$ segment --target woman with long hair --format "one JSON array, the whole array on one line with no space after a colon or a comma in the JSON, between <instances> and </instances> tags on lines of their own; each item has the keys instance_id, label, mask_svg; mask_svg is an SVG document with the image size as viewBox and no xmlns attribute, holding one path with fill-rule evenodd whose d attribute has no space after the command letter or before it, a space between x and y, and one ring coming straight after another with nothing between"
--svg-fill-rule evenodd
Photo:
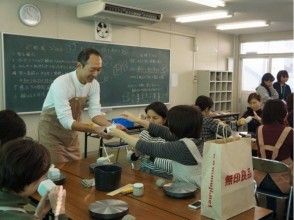
<instances>
[{"instance_id":1,"label":"woman with long hair","mask_svg":"<svg viewBox=\"0 0 294 220\"><path fill-rule=\"evenodd\" d=\"M256 88L256 93L260 95L261 96L261 100L264 106L267 100L276 99L280 98L279 97L278 92L274 89L273 85L273 81L275 80L274 76L270 73L265 73L262 78L261 80L261 84Z\"/></svg>"}]
</instances>

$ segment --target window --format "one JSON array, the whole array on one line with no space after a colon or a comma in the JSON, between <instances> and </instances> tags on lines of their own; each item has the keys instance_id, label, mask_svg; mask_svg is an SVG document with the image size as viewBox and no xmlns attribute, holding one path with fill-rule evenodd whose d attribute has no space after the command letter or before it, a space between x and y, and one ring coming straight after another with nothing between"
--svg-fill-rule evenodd
<instances>
[{"instance_id":1,"label":"window","mask_svg":"<svg viewBox=\"0 0 294 220\"><path fill-rule=\"evenodd\" d=\"M294 40L284 40L282 41L278 41L258 42L251 42L241 43L241 54L251 54L249 53L258 54L267 54L286 53L294 53Z\"/></svg>"},{"instance_id":2,"label":"window","mask_svg":"<svg viewBox=\"0 0 294 220\"><path fill-rule=\"evenodd\" d=\"M283 70L287 70L289 74L289 79L287 83L290 87L293 92L294 90L294 69L293 65L294 45L294 40L281 40L277 41L257 42L247 42L241 43L240 47L241 67L241 77L239 93L239 99L241 103L238 106L240 111L244 111L246 108L248 95L252 92L254 92L257 86L261 83L261 79L264 73L270 72L276 78L278 71Z\"/></svg>"},{"instance_id":3,"label":"window","mask_svg":"<svg viewBox=\"0 0 294 220\"><path fill-rule=\"evenodd\" d=\"M242 91L254 91L256 87L260 84L260 81L264 73L266 73L268 69L268 59L260 58L249 58L247 59L243 59L242 72Z\"/></svg>"},{"instance_id":4,"label":"window","mask_svg":"<svg viewBox=\"0 0 294 220\"><path fill-rule=\"evenodd\" d=\"M287 70L287 71L289 75L289 79L287 83L291 88L293 91L294 89L294 81L293 64L293 58L272 58L272 65L271 72L276 78L276 74L281 70Z\"/></svg>"}]
</instances>

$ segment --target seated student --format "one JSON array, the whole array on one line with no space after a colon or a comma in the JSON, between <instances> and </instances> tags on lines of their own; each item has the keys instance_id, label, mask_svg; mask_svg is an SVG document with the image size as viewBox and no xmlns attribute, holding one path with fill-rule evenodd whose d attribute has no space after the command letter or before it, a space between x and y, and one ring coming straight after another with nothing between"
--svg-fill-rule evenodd
<instances>
[{"instance_id":1,"label":"seated student","mask_svg":"<svg viewBox=\"0 0 294 220\"><path fill-rule=\"evenodd\" d=\"M264 158L270 159L274 159L280 161L284 161L288 159L292 162L293 156L293 129L285 125L285 123L287 112L285 104L280 100L268 100L265 105L263 110L262 117L262 121L263 125L258 128L257 135L258 151L258 155ZM281 145L273 150L265 149L263 145L268 145L275 146L280 136L283 137L280 141ZM274 156L276 158L271 158Z\"/></svg>"},{"instance_id":2,"label":"seated student","mask_svg":"<svg viewBox=\"0 0 294 220\"><path fill-rule=\"evenodd\" d=\"M243 114L241 118L237 121L237 125L240 126L247 124L247 131L255 136L257 127L261 125L261 118L262 114L261 103L261 96L256 93L252 93L248 96L248 100L247 101L249 105L249 107L247 107L247 109ZM253 118L248 118L249 116Z\"/></svg>"},{"instance_id":3,"label":"seated student","mask_svg":"<svg viewBox=\"0 0 294 220\"><path fill-rule=\"evenodd\" d=\"M209 117L210 115L210 111L213 105L213 102L211 98L206 96L200 96L195 100L195 105L200 108L203 117L203 121L201 137L206 141L216 139L216 134L223 136L223 130L228 135L226 136L230 136L232 132L230 127L225 125L224 123L220 123L220 120Z\"/></svg>"},{"instance_id":4,"label":"seated student","mask_svg":"<svg viewBox=\"0 0 294 220\"><path fill-rule=\"evenodd\" d=\"M26 134L26 125L22 118L12 110L3 110L1 111L0 112L0 145L2 145L8 141L19 137L24 137Z\"/></svg>"},{"instance_id":5,"label":"seated student","mask_svg":"<svg viewBox=\"0 0 294 220\"><path fill-rule=\"evenodd\" d=\"M288 72L285 70L280 70L277 75L277 82L274 83L273 86L275 90L276 90L279 96L279 99L286 101L288 96L291 94L291 90L290 86L286 84L289 78Z\"/></svg>"},{"instance_id":6,"label":"seated student","mask_svg":"<svg viewBox=\"0 0 294 220\"><path fill-rule=\"evenodd\" d=\"M265 104L262 115L262 119L263 125L258 128L257 133L258 155L260 157L284 162L292 168L293 160L293 129L285 126L285 120L287 113L286 106L281 100L277 99L275 100L268 100ZM269 175L269 176L264 173L255 171L254 173L255 179L258 185L269 190L281 191L281 192L285 191L290 187L285 176ZM267 198L268 208L275 210L275 200ZM282 210L284 204L280 203L276 204L280 207L276 210ZM281 215L278 219L282 219ZM284 179L287 182L283 182ZM278 212L277 214L282 214Z\"/></svg>"},{"instance_id":7,"label":"seated student","mask_svg":"<svg viewBox=\"0 0 294 220\"><path fill-rule=\"evenodd\" d=\"M167 124L167 114L168 110L165 104L161 102L154 102L150 104L145 108L146 118L146 120L153 123L166 126ZM147 130L143 130L140 134L139 137L144 140L152 142L153 141L157 142L160 141L165 142L163 141L166 141L161 138L152 137ZM133 120L136 120L136 116L131 119L135 122L137 122Z\"/></svg>"},{"instance_id":8,"label":"seated student","mask_svg":"<svg viewBox=\"0 0 294 220\"><path fill-rule=\"evenodd\" d=\"M43 219L49 210L52 208L54 214L56 213L57 201L57 196L60 190L60 186L55 187L50 193L43 197L41 199L36 209L35 214L29 214L24 206L29 203L28 197L34 194L37 190L39 184L45 177L50 165L50 155L46 148L32 139L24 138L18 138L8 142L0 148L0 219L15 219L28 220ZM59 217L58 219L67 219L65 215L65 190L61 190L61 195Z\"/></svg>"},{"instance_id":9,"label":"seated student","mask_svg":"<svg viewBox=\"0 0 294 220\"><path fill-rule=\"evenodd\" d=\"M143 124L151 136L160 137L168 142L162 143L150 143L133 136L129 135L125 132L115 128L111 130L110 134L117 137L121 138L131 146L134 146L138 152L154 157L163 158L172 160L172 171L174 180L177 181L188 182L200 186L201 182L201 167L203 146L203 142L200 138L202 123L202 119L201 112L196 108L192 106L182 105L172 107L168 112L167 117L168 127L158 125L148 121L140 119L141 120L140 124ZM128 118L128 115L123 115L127 118Z\"/></svg>"},{"instance_id":10,"label":"seated student","mask_svg":"<svg viewBox=\"0 0 294 220\"><path fill-rule=\"evenodd\" d=\"M274 88L273 85L273 81L275 80L274 76L270 73L265 73L262 78L261 80L261 84L256 88L256 93L260 95L261 97L262 104L264 105L267 100L276 99L280 98L277 92Z\"/></svg>"},{"instance_id":11,"label":"seated student","mask_svg":"<svg viewBox=\"0 0 294 220\"><path fill-rule=\"evenodd\" d=\"M156 158L150 157L149 159L145 157L142 161L140 169L143 171L149 172L156 175L164 177L171 177L171 162L172 161L161 158ZM165 104L161 102L153 102L145 108L146 118L148 121L159 125L163 125L166 126L167 124L167 119L166 121L168 109ZM165 142L165 140L159 137L152 137L147 130L143 130L139 135L140 139L141 139L148 142ZM136 122L136 123L141 121L136 117L130 114L128 114L132 121ZM155 163L160 165L160 169L159 167L155 167ZM137 158L132 157L136 160Z\"/></svg>"},{"instance_id":12,"label":"seated student","mask_svg":"<svg viewBox=\"0 0 294 220\"><path fill-rule=\"evenodd\" d=\"M287 121L289 126L293 128L293 93L292 93L288 96L287 101L287 108L288 112Z\"/></svg>"}]
</instances>

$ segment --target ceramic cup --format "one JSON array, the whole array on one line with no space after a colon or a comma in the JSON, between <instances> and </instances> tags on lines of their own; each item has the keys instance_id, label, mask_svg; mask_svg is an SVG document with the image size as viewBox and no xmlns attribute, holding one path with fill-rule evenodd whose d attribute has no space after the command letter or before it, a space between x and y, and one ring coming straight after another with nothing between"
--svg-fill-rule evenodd
<instances>
[{"instance_id":1,"label":"ceramic cup","mask_svg":"<svg viewBox=\"0 0 294 220\"><path fill-rule=\"evenodd\" d=\"M59 179L61 175L60 170L57 168L50 168L48 172L48 177L53 180Z\"/></svg>"},{"instance_id":2,"label":"ceramic cup","mask_svg":"<svg viewBox=\"0 0 294 220\"><path fill-rule=\"evenodd\" d=\"M38 188L38 192L43 198L44 194L45 196L47 192L49 192L56 186L52 180L48 179L47 179L43 181L39 184Z\"/></svg>"},{"instance_id":3,"label":"ceramic cup","mask_svg":"<svg viewBox=\"0 0 294 220\"><path fill-rule=\"evenodd\" d=\"M142 196L144 193L144 187L143 183L134 183L133 186L133 195L136 196Z\"/></svg>"}]
</instances>

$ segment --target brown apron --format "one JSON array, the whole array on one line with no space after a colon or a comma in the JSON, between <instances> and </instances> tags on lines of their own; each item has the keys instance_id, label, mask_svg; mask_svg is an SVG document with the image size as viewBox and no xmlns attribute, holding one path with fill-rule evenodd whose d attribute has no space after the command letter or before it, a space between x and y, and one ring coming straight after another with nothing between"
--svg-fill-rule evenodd
<instances>
[{"instance_id":1,"label":"brown apron","mask_svg":"<svg viewBox=\"0 0 294 220\"><path fill-rule=\"evenodd\" d=\"M77 160L81 158L79 143L78 132L66 129L62 126L57 117L56 113L55 108L50 108L42 111L40 118L39 126L38 131L38 136L39 142L47 148L50 152L51 158L52 163L67 162L71 160ZM76 121L80 121L81 117L81 111L85 108L86 104L86 97L75 97L69 100L73 117Z\"/></svg>"},{"instance_id":2,"label":"brown apron","mask_svg":"<svg viewBox=\"0 0 294 220\"><path fill-rule=\"evenodd\" d=\"M258 143L260 147L260 150L261 158L266 158L266 150L268 151L272 151L272 153L271 160L275 160L278 155L279 151L279 150L283 144L292 128L288 127L284 128L284 129L281 134L276 143L275 146L267 145L264 144L263 136L262 132L263 126L258 127ZM290 157L286 159L282 161L281 161L289 166L291 171L291 179L288 172L273 173L269 173L270 176L275 183L282 192L285 193L289 192L290 188L292 184L293 168L293 162L291 158ZM258 186L259 186L267 174L267 173L255 170L254 173L254 177L256 181Z\"/></svg>"}]
</instances>

